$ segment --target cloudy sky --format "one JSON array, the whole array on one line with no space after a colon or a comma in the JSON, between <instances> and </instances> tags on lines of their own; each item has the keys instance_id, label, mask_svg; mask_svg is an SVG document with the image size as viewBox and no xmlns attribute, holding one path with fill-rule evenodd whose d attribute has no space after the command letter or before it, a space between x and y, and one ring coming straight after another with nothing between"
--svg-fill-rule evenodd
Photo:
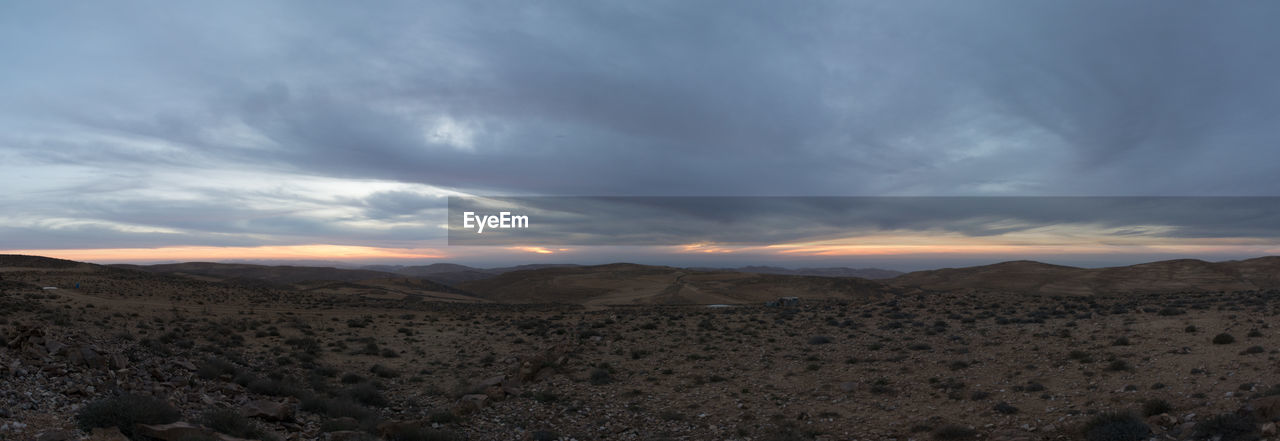
<instances>
[{"instance_id":1,"label":"cloudy sky","mask_svg":"<svg viewBox=\"0 0 1280 441\"><path fill-rule=\"evenodd\" d=\"M1134 262L1157 257L1233 258L1280 253L1275 231L1215 225L1174 215L1127 226L1087 219L1049 219L992 234L911 222L841 234L797 221L759 224L751 235L784 238L768 244L702 241L663 246L453 247L445 242L446 195L756 196L1276 196L1280 179L1280 2L1004 1L746 2L551 2L1 2L0 16L0 250L100 261L287 259L488 263L577 262L850 264L913 268L954 261L978 263L1027 257L1083 265ZM1112 239L1141 230L1149 240L1118 249ZM1019 236L1048 229L1059 232L1043 242ZM873 250L848 246L852 240L883 245ZM801 243L811 252L779 252Z\"/></svg>"}]
</instances>

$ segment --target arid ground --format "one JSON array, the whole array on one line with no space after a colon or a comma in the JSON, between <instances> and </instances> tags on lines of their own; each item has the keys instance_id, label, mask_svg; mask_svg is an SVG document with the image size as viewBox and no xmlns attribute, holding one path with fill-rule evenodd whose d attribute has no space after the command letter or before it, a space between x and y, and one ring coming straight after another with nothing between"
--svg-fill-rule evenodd
<instances>
[{"instance_id":1,"label":"arid ground","mask_svg":"<svg viewBox=\"0 0 1280 441\"><path fill-rule=\"evenodd\" d=\"M1135 270L1122 276L1153 278L1123 292L1101 282L1109 275L1023 277L1032 285L1021 286L989 268L969 274L912 273L883 283L859 279L684 272L664 267L615 266L534 269L448 286L413 278L344 279L338 271L285 281L94 265L36 257L2 256L0 271L0 440L114 439L447 440L586 440L1105 439L1274 439L1280 409L1280 290L1254 284L1212 290L1202 272L1189 271L1201 285L1170 284L1172 272ZM799 305L769 307L763 302L781 296L800 296ZM974 274L999 282L995 287L969 283Z\"/></svg>"}]
</instances>

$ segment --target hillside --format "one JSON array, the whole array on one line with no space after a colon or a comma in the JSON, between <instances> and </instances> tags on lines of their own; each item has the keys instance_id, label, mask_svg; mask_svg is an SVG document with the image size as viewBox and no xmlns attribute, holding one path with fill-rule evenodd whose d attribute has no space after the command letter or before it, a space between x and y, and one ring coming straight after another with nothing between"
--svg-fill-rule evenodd
<instances>
[{"instance_id":1,"label":"hillside","mask_svg":"<svg viewBox=\"0 0 1280 441\"><path fill-rule=\"evenodd\" d=\"M422 278L408 277L393 273L363 269L341 269L329 267L277 266L199 262L152 265L110 265L115 268L186 277L198 280L251 286L264 284L279 289L295 289L316 294L354 294L387 298L407 297L447 301L481 301L463 291L450 286Z\"/></svg>"},{"instance_id":2,"label":"hillside","mask_svg":"<svg viewBox=\"0 0 1280 441\"><path fill-rule=\"evenodd\" d=\"M1263 257L1241 261L1209 262L1192 259L1169 260L1128 266L1088 269L1026 261L1005 262L992 265L912 272L886 281L889 285L938 291L979 290L1062 295L1083 295L1127 293L1192 292L1230 291L1280 288L1280 257Z\"/></svg>"},{"instance_id":3,"label":"hillside","mask_svg":"<svg viewBox=\"0 0 1280 441\"><path fill-rule=\"evenodd\" d=\"M549 268L509 272L492 278L459 284L461 288L478 296L498 302L541 302L598 305L683 304L731 304L763 302L786 296L795 296L813 299L860 300L879 297L892 290L879 283L861 279L758 274L722 271L695 271L672 267L629 264L623 263L593 266Z\"/></svg>"},{"instance_id":4,"label":"hillside","mask_svg":"<svg viewBox=\"0 0 1280 441\"><path fill-rule=\"evenodd\" d=\"M694 267L688 269L699 271L726 271L765 274L796 275L830 277L855 277L873 280L888 279L905 274L903 272L876 268L827 267L819 268L800 268L794 269L772 266L744 266L735 268Z\"/></svg>"},{"instance_id":5,"label":"hillside","mask_svg":"<svg viewBox=\"0 0 1280 441\"><path fill-rule=\"evenodd\" d=\"M514 271L561 267L573 267L578 265L558 264L533 264L508 267L486 268L477 268L464 265L448 263L434 263L436 264L412 266L382 265L366 266L365 269L389 272L401 275L421 278L452 286L462 282L486 279L509 272Z\"/></svg>"}]
</instances>

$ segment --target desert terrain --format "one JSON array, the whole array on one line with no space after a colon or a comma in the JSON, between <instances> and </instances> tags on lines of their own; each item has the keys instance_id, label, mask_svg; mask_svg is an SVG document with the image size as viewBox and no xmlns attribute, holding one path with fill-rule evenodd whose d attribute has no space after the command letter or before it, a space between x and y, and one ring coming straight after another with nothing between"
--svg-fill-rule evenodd
<instances>
[{"instance_id":1,"label":"desert terrain","mask_svg":"<svg viewBox=\"0 0 1280 441\"><path fill-rule=\"evenodd\" d=\"M1280 416L1280 358L1280 257L1216 263L1182 260L1106 269L1084 269L1025 262L919 272L880 280L620 264L515 268L492 272L444 267L444 280L387 271L215 264L105 266L40 257L0 255L0 440L596 440L973 440L1276 439L1275 422ZM799 297L796 305L765 306L780 297Z\"/></svg>"}]
</instances>

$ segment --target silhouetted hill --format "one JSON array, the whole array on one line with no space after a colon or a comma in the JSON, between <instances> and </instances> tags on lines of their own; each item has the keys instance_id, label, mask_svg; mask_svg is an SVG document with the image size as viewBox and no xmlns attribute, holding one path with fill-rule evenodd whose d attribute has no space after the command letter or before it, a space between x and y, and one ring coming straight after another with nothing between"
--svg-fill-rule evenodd
<instances>
[{"instance_id":1,"label":"silhouetted hill","mask_svg":"<svg viewBox=\"0 0 1280 441\"><path fill-rule=\"evenodd\" d=\"M1192 291L1226 291L1280 288L1280 257L1263 257L1254 259L1213 263L1194 259L1171 260L1118 267L1089 269L1055 265L1029 261L1016 261L976 267L954 268L913 272L885 281L891 285L941 291L962 290L983 290L1054 294L1145 293Z\"/></svg>"},{"instance_id":2,"label":"silhouetted hill","mask_svg":"<svg viewBox=\"0 0 1280 441\"><path fill-rule=\"evenodd\" d=\"M895 290L877 282L856 278L839 278L762 274L724 271L697 271L672 267L617 263L597 266L560 267L508 272L492 278L462 283L460 287L482 298L505 303L536 302L612 305L657 304L716 304L759 303L787 296L813 299L872 300Z\"/></svg>"},{"instance_id":3,"label":"silhouetted hill","mask_svg":"<svg viewBox=\"0 0 1280 441\"><path fill-rule=\"evenodd\" d=\"M689 268L690 270L705 271L725 271L764 274L797 275L829 277L855 277L874 280L887 279L903 275L903 272L873 268L859 268L837 267L791 269L782 267L770 266L745 266L734 268L696 267Z\"/></svg>"}]
</instances>

